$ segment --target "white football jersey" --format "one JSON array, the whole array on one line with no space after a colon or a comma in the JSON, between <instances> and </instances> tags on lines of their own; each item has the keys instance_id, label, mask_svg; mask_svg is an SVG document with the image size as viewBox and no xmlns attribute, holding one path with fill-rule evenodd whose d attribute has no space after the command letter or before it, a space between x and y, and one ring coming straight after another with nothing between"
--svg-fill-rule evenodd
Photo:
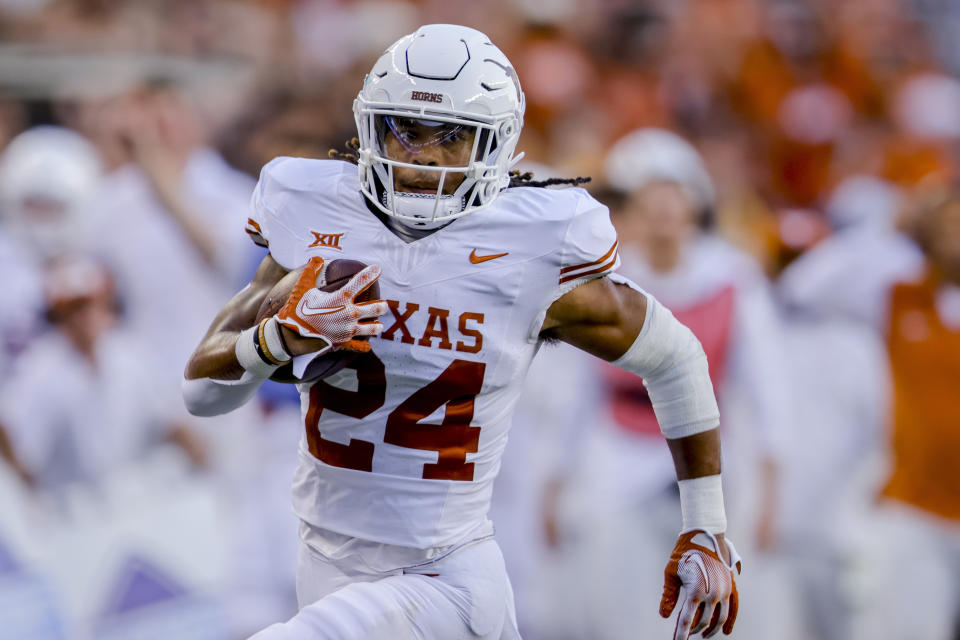
<instances>
[{"instance_id":1,"label":"white football jersey","mask_svg":"<svg viewBox=\"0 0 960 640\"><path fill-rule=\"evenodd\" d=\"M327 260L347 258L381 266L380 293L389 304L383 335L372 339L373 353L359 355L346 370L311 386L301 385L302 415L305 428L293 490L294 511L307 524L366 540L421 549L455 544L485 522L492 489L522 381L539 346L538 333L549 304L578 284L611 272L619 265L616 234L606 208L581 189L509 188L493 204L414 242L405 243L370 212L360 193L356 166L341 161L277 158L263 169L253 200L247 231L286 269L297 269L315 254Z\"/></svg>"}]
</instances>

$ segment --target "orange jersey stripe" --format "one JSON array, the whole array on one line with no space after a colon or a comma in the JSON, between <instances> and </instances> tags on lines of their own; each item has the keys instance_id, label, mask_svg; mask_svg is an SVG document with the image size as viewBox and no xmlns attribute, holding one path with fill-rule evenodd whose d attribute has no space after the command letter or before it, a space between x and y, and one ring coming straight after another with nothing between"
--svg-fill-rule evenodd
<instances>
[{"instance_id":1,"label":"orange jersey stripe","mask_svg":"<svg viewBox=\"0 0 960 640\"><path fill-rule=\"evenodd\" d=\"M268 247L268 243L262 235L262 230L259 224L251 218L248 218L246 227L245 228L246 233L249 234L253 242L259 246L264 247Z\"/></svg>"},{"instance_id":2,"label":"orange jersey stripe","mask_svg":"<svg viewBox=\"0 0 960 640\"><path fill-rule=\"evenodd\" d=\"M576 279L610 270L615 264L618 258L618 252L616 252L610 261L595 269L584 272L571 274L560 278L559 285Z\"/></svg>"},{"instance_id":3,"label":"orange jersey stripe","mask_svg":"<svg viewBox=\"0 0 960 640\"><path fill-rule=\"evenodd\" d=\"M608 251L601 257L594 261L566 267L561 269L560 274L562 275L574 271L594 266L604 262L618 249L618 240L615 241Z\"/></svg>"}]
</instances>

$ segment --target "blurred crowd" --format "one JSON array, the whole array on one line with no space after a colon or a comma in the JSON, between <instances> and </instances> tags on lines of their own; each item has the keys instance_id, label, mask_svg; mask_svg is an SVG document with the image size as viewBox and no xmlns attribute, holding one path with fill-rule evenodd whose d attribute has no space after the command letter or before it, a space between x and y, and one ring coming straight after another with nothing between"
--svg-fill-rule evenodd
<instances>
[{"instance_id":1,"label":"blurred crowd","mask_svg":"<svg viewBox=\"0 0 960 640\"><path fill-rule=\"evenodd\" d=\"M238 638L293 614L297 539L287 494L299 435L299 400L290 387L269 384L245 410L202 422L187 414L178 395L184 363L219 307L249 279L264 252L244 235L249 198L261 166L277 155L324 157L356 135L351 105L369 67L385 46L424 23L455 22L485 31L515 64L527 101L521 168L542 176L591 176L587 189L608 206L621 238L622 273L655 295L697 334L707 354L721 407L730 534L745 560L737 638L956 640L960 635L960 404L960 181L960 4L950 0L133 0L0 0L0 638ZM672 628L656 616L662 569L681 522L672 464L639 381L565 347L546 346L535 363L503 463L492 512L516 593L521 630L532 640L670 637Z\"/></svg>"}]
</instances>

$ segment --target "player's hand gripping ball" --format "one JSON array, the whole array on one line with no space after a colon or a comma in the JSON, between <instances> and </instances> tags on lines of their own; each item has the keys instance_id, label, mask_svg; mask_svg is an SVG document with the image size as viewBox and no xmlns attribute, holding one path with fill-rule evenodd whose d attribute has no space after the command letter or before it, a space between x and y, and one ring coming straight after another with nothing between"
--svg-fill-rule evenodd
<instances>
[{"instance_id":1,"label":"player's hand gripping ball","mask_svg":"<svg viewBox=\"0 0 960 640\"><path fill-rule=\"evenodd\" d=\"M278 323L305 338L322 338L333 347L327 352L313 359L301 379L294 378L291 364L280 367L271 378L283 382L313 382L333 374L346 366L359 353L370 351L369 337L381 334L384 326L376 319L388 310L387 303L379 299L379 285L380 267L367 265L356 260L338 259L325 263L322 258L314 257L302 268L292 271L279 280L266 296L257 314L257 322L275 315Z\"/></svg>"},{"instance_id":2,"label":"player's hand gripping ball","mask_svg":"<svg viewBox=\"0 0 960 640\"><path fill-rule=\"evenodd\" d=\"M719 541L714 535L702 530L691 530L681 534L675 546L665 570L665 581L663 595L660 605L660 615L666 618L672 614L677 605L681 604L673 640L685 640L701 631L704 638L709 638L722 629L724 634L731 634L738 612L738 593L734 576L740 572L741 560L731 542L724 539L727 554L722 554Z\"/></svg>"}]
</instances>

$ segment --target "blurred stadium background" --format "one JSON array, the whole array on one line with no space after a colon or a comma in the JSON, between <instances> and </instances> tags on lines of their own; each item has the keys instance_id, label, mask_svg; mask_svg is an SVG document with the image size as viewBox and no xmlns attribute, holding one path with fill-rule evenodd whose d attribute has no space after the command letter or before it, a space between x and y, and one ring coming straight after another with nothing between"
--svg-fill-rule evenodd
<instances>
[{"instance_id":1,"label":"blurred stadium background","mask_svg":"<svg viewBox=\"0 0 960 640\"><path fill-rule=\"evenodd\" d=\"M219 307L249 278L263 254L243 234L249 197L261 166L277 155L323 156L355 135L350 104L372 62L389 43L423 23L454 22L485 31L516 65L527 99L523 168L542 176L592 176L587 188L610 207L623 244L624 273L662 299L703 341L722 403L729 530L746 561L736 638L942 640L960 639L960 342L960 4L954 0L128 0L0 0L0 580L0 639L240 638L295 613L296 526L287 495L300 430L298 401L290 388L269 385L246 410L208 421L187 415L178 396L183 363ZM550 347L536 362L498 484L493 516L515 588L522 629L529 639L670 638L671 626L656 617L662 568L681 521L668 458L637 383L561 347Z\"/></svg>"}]
</instances>

